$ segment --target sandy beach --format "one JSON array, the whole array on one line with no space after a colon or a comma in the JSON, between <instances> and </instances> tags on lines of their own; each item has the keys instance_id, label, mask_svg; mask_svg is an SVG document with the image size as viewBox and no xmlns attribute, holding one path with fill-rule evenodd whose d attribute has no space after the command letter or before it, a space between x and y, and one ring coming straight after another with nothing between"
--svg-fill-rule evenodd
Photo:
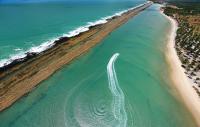
<instances>
[{"instance_id":1,"label":"sandy beach","mask_svg":"<svg viewBox=\"0 0 200 127\"><path fill-rule=\"evenodd\" d=\"M198 95L192 86L193 86L192 82L189 79L185 74L184 72L184 68L181 67L181 62L174 47L175 45L175 41L176 33L178 26L177 22L172 18L167 16L164 13L160 12L170 21L171 25L171 28L169 36L169 40L167 44L166 51L166 55L167 61L169 65L170 72L170 76L172 80L173 84L178 92L180 94L181 98L189 110L192 114L198 126L200 126L200 99Z\"/></svg>"},{"instance_id":2,"label":"sandy beach","mask_svg":"<svg viewBox=\"0 0 200 127\"><path fill-rule=\"evenodd\" d=\"M67 64L77 57L83 54L100 42L114 30L120 26L125 23L131 18L148 7L153 3L149 2L141 6L123 13L121 16L116 16L111 19L109 19L107 23L97 25L92 27L87 31L83 32L76 36L69 38L62 38L55 42L55 46L39 54L28 54L26 59L22 59L12 64L5 67L0 70L0 111L1 111L8 107L21 97L32 90L36 86L41 82L46 79L66 64Z\"/></svg>"}]
</instances>

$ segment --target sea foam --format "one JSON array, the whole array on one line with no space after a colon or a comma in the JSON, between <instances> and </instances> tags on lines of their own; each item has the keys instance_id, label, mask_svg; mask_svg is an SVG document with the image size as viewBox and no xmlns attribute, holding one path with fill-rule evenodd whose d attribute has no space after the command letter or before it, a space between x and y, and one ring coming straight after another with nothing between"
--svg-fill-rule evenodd
<instances>
[{"instance_id":1,"label":"sea foam","mask_svg":"<svg viewBox=\"0 0 200 127\"><path fill-rule=\"evenodd\" d=\"M21 51L18 53L14 55L11 55L8 59L4 59L0 60L0 68L2 68L4 66L8 65L14 61L14 60L18 59L22 59L26 57L27 53L34 53L38 54L50 48L55 45L55 41L58 40L63 37L73 37L79 35L81 33L88 31L91 26L94 26L107 23L109 19L113 19L111 18L120 16L125 13L131 10L133 10L146 4L147 3L149 3L149 1L143 4L141 4L132 8L129 8L129 9L118 12L117 12L113 15L104 17L99 20L92 22L88 22L85 26L81 26L65 34L63 34L63 36L56 38L52 39L49 41L47 41L38 46L31 47L29 50L25 51Z\"/></svg>"}]
</instances>

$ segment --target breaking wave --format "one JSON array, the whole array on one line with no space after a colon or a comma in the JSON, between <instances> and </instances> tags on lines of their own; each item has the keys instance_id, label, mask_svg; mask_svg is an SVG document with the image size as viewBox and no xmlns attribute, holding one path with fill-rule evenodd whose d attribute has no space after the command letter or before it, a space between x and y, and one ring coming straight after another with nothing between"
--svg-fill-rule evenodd
<instances>
[{"instance_id":1,"label":"breaking wave","mask_svg":"<svg viewBox=\"0 0 200 127\"><path fill-rule=\"evenodd\" d=\"M92 22L88 22L85 26L81 26L69 32L58 38L51 39L50 41L45 42L38 46L32 47L29 50L25 51L19 51L21 52L10 56L10 58L6 59L1 59L0 62L0 68L1 68L10 64L14 61L18 59L22 59L26 57L28 53L29 54L33 54L31 53L38 54L50 48L56 44L55 42L64 37L73 37L79 35L81 33L88 31L90 27L98 25L107 23L109 19L113 19L111 18L120 16L125 13L131 10L135 9L144 5L149 2L145 2L147 3L141 4L139 5L128 9L123 11L118 12L113 15L104 17L99 20Z\"/></svg>"}]
</instances>

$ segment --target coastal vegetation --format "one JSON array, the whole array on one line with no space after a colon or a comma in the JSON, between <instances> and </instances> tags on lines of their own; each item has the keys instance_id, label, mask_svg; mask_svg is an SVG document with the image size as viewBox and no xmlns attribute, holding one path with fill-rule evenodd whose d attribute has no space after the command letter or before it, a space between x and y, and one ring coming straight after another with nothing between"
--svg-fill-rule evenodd
<instances>
[{"instance_id":1,"label":"coastal vegetation","mask_svg":"<svg viewBox=\"0 0 200 127\"><path fill-rule=\"evenodd\" d=\"M200 3L168 3L164 8L164 13L167 15L177 20L178 26L177 34L175 40L175 48L179 57L180 61L181 59L182 66L185 70L185 73L188 77L195 85L193 87L200 97Z\"/></svg>"}]
</instances>

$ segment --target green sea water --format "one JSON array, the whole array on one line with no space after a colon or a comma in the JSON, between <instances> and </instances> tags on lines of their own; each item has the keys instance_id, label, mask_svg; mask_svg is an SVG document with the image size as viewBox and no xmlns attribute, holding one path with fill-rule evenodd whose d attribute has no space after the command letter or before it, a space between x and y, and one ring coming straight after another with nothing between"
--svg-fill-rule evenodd
<instances>
[{"instance_id":1,"label":"green sea water","mask_svg":"<svg viewBox=\"0 0 200 127\"><path fill-rule=\"evenodd\" d=\"M88 52L64 67L42 83L30 93L18 101L8 109L0 113L0 127L125 127L123 126L132 127L196 127L190 114L178 98L176 92L170 82L164 53L168 31L170 27L170 23L164 16L160 14L158 5L154 5L141 13L113 32L99 44Z\"/></svg>"},{"instance_id":2,"label":"green sea water","mask_svg":"<svg viewBox=\"0 0 200 127\"><path fill-rule=\"evenodd\" d=\"M66 34L71 31L81 26L85 25L89 22L93 22L107 16L113 15L115 13L124 10L142 3L145 1L140 1L138 2L117 2L112 3L98 2L99 3L93 2L62 2L46 3L24 4L0 4L0 63L2 59L7 59L16 54L22 55L22 53L28 50L32 47L38 46L43 43L48 42Z\"/></svg>"}]
</instances>

